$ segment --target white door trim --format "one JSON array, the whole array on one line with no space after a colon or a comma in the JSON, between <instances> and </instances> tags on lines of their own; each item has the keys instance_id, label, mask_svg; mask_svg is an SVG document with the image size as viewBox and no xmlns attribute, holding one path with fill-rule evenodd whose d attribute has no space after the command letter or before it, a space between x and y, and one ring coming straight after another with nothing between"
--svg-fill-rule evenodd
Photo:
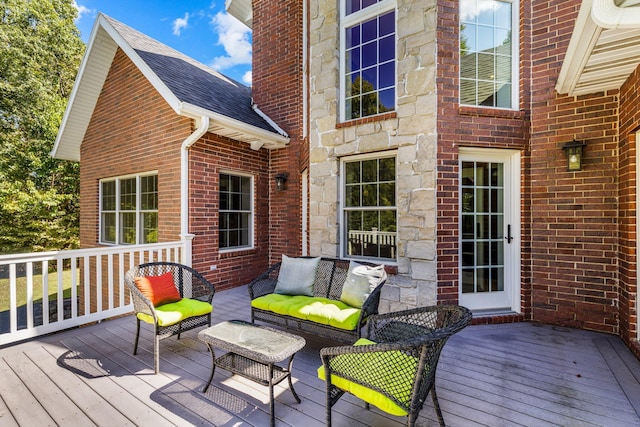
<instances>
[{"instance_id":1,"label":"white door trim","mask_svg":"<svg viewBox=\"0 0 640 427\"><path fill-rule=\"evenodd\" d=\"M490 162L502 161L505 165L505 178L509 176L508 191L506 191L508 185L505 185L504 204L505 217L504 226L511 225L511 234L513 238L508 251L505 249L505 291L508 289L507 302L511 306L506 308L517 313L521 313L521 219L521 154L519 150L475 148L471 147L459 147L459 159L460 165L463 160L485 161ZM462 237L461 221L459 221L458 234ZM458 271L462 272L462 260L460 256ZM461 182L458 189L461 195ZM461 298L461 286L458 291ZM500 310L506 307L495 307ZM504 235L507 236L506 229Z\"/></svg>"}]
</instances>

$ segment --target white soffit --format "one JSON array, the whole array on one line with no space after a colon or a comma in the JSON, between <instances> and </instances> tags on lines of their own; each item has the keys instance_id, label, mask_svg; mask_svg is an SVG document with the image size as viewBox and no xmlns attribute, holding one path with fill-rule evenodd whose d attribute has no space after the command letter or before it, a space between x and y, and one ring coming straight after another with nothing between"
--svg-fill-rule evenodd
<instances>
[{"instance_id":1,"label":"white soffit","mask_svg":"<svg viewBox=\"0 0 640 427\"><path fill-rule=\"evenodd\" d=\"M640 0L583 0L556 86L557 93L573 96L596 93L619 88L640 63Z\"/></svg>"},{"instance_id":2,"label":"white soffit","mask_svg":"<svg viewBox=\"0 0 640 427\"><path fill-rule=\"evenodd\" d=\"M252 28L252 0L225 0L225 8L228 13L246 25L247 27Z\"/></svg>"}]
</instances>

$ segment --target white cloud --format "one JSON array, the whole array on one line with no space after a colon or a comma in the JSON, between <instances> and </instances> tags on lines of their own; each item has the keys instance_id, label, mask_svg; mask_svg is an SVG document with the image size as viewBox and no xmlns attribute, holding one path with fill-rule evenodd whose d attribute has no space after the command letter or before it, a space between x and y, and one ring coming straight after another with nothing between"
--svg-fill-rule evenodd
<instances>
[{"instance_id":1,"label":"white cloud","mask_svg":"<svg viewBox=\"0 0 640 427\"><path fill-rule=\"evenodd\" d=\"M182 29L184 29L188 27L188 25L189 13L185 13L185 14L184 18L178 18L173 21L173 34L177 36L181 34Z\"/></svg>"},{"instance_id":2,"label":"white cloud","mask_svg":"<svg viewBox=\"0 0 640 427\"><path fill-rule=\"evenodd\" d=\"M252 71L248 71L242 76L242 80L246 85L251 86L252 84Z\"/></svg>"},{"instance_id":3,"label":"white cloud","mask_svg":"<svg viewBox=\"0 0 640 427\"><path fill-rule=\"evenodd\" d=\"M226 55L215 57L211 63L211 67L219 71L238 65L242 65L251 64L252 54L252 48L250 38L251 34L251 30L238 20L232 16L223 12L219 12L211 20L214 30L218 35L218 45L220 45L225 49Z\"/></svg>"},{"instance_id":4,"label":"white cloud","mask_svg":"<svg viewBox=\"0 0 640 427\"><path fill-rule=\"evenodd\" d=\"M88 15L94 13L94 10L90 9L85 6L81 5L78 5L76 1L72 0L72 5L77 9L78 13L76 20L77 21L79 21L84 15Z\"/></svg>"}]
</instances>

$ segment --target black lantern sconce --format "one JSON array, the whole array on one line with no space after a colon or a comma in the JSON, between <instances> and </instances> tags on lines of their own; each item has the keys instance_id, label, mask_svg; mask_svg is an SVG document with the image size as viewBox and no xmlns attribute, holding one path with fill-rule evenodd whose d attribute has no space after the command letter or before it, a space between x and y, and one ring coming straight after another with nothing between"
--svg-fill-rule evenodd
<instances>
[{"instance_id":1,"label":"black lantern sconce","mask_svg":"<svg viewBox=\"0 0 640 427\"><path fill-rule=\"evenodd\" d=\"M583 142L574 140L565 144L562 148L565 152L567 157L567 171L578 171L582 170L583 155L584 147L587 145Z\"/></svg>"},{"instance_id":2,"label":"black lantern sconce","mask_svg":"<svg viewBox=\"0 0 640 427\"><path fill-rule=\"evenodd\" d=\"M288 173L279 173L275 176L276 186L276 191L281 191L286 189L286 182L288 178Z\"/></svg>"}]
</instances>

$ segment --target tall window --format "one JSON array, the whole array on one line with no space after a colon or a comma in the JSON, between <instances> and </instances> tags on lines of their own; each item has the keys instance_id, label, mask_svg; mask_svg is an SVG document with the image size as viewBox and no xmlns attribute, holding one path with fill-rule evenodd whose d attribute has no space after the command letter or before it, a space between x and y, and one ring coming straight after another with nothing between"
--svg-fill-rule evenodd
<instances>
[{"instance_id":1,"label":"tall window","mask_svg":"<svg viewBox=\"0 0 640 427\"><path fill-rule=\"evenodd\" d=\"M518 14L518 0L460 0L460 104L513 109L518 106L518 64L517 60Z\"/></svg>"},{"instance_id":2,"label":"tall window","mask_svg":"<svg viewBox=\"0 0 640 427\"><path fill-rule=\"evenodd\" d=\"M345 243L343 250L345 257L390 260L395 261L396 257L396 161L395 157L377 157L366 156L342 161L342 174L344 178L343 197L343 223L341 224Z\"/></svg>"},{"instance_id":3,"label":"tall window","mask_svg":"<svg viewBox=\"0 0 640 427\"><path fill-rule=\"evenodd\" d=\"M133 244L156 243L158 239L158 185L157 174L146 174L109 179L100 181L100 242L115 244Z\"/></svg>"},{"instance_id":4,"label":"tall window","mask_svg":"<svg viewBox=\"0 0 640 427\"><path fill-rule=\"evenodd\" d=\"M247 176L234 175L222 173L220 177L219 242L220 249L230 249L247 248L252 247L253 243L252 230L253 223L252 178Z\"/></svg>"},{"instance_id":5,"label":"tall window","mask_svg":"<svg viewBox=\"0 0 640 427\"><path fill-rule=\"evenodd\" d=\"M343 119L350 120L395 110L395 62L396 57L395 20L395 0L343 0L341 4L342 8L342 35L341 39L342 55L342 71L343 81L342 85Z\"/></svg>"}]
</instances>

